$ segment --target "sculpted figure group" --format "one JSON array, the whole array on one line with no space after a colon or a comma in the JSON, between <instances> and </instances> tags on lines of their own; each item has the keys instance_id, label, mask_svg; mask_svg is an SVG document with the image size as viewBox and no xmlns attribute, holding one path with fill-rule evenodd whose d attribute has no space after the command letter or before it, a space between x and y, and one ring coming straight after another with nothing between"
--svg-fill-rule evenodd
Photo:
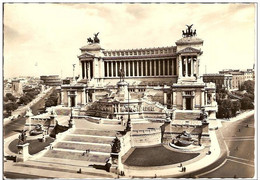
<instances>
[{"instance_id":1,"label":"sculpted figure group","mask_svg":"<svg viewBox=\"0 0 260 180\"><path fill-rule=\"evenodd\" d=\"M193 32L192 28L193 24L192 25L188 26L190 25L186 25L187 27L186 31L182 30L182 36L185 37L190 37L198 35L196 33L196 28Z\"/></svg>"},{"instance_id":2,"label":"sculpted figure group","mask_svg":"<svg viewBox=\"0 0 260 180\"><path fill-rule=\"evenodd\" d=\"M100 43L100 41L98 37L99 32L95 34L94 33L94 38L93 39L90 37L87 39L88 43L92 44L93 43Z\"/></svg>"}]
</instances>

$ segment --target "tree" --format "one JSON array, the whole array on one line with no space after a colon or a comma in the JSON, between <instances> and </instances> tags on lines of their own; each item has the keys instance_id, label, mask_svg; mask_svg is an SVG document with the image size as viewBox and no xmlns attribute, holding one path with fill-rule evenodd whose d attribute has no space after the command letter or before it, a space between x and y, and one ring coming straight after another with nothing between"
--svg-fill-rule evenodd
<instances>
[{"instance_id":1,"label":"tree","mask_svg":"<svg viewBox=\"0 0 260 180\"><path fill-rule=\"evenodd\" d=\"M248 97L244 97L241 101L241 109L245 110L250 109L254 109L254 106L252 100Z\"/></svg>"},{"instance_id":2,"label":"tree","mask_svg":"<svg viewBox=\"0 0 260 180\"><path fill-rule=\"evenodd\" d=\"M9 100L9 97L14 96L10 93L6 93L6 96Z\"/></svg>"},{"instance_id":3,"label":"tree","mask_svg":"<svg viewBox=\"0 0 260 180\"><path fill-rule=\"evenodd\" d=\"M225 100L220 100L218 103L218 107L217 118L230 118L232 113L231 112L232 107L232 103L230 99L223 99Z\"/></svg>"},{"instance_id":4,"label":"tree","mask_svg":"<svg viewBox=\"0 0 260 180\"><path fill-rule=\"evenodd\" d=\"M231 110L233 118L236 114L236 112L240 110L241 106L241 105L240 101L232 101L232 105Z\"/></svg>"},{"instance_id":5,"label":"tree","mask_svg":"<svg viewBox=\"0 0 260 180\"><path fill-rule=\"evenodd\" d=\"M18 104L14 103L9 103L4 105L4 110L7 110L5 111L10 112L17 109L18 108Z\"/></svg>"},{"instance_id":6,"label":"tree","mask_svg":"<svg viewBox=\"0 0 260 180\"><path fill-rule=\"evenodd\" d=\"M3 102L8 102L9 99L6 97L5 96L3 100L5 101Z\"/></svg>"},{"instance_id":7,"label":"tree","mask_svg":"<svg viewBox=\"0 0 260 180\"><path fill-rule=\"evenodd\" d=\"M5 97L9 100L13 101L11 102L16 102L16 97L11 94L12 93L7 93Z\"/></svg>"},{"instance_id":8,"label":"tree","mask_svg":"<svg viewBox=\"0 0 260 180\"><path fill-rule=\"evenodd\" d=\"M241 91L245 90L248 92L246 93L253 94L254 94L254 90L255 82L251 80L247 80L249 81L246 81L242 84L240 89Z\"/></svg>"},{"instance_id":9,"label":"tree","mask_svg":"<svg viewBox=\"0 0 260 180\"><path fill-rule=\"evenodd\" d=\"M30 101L30 99L26 96L22 96L21 98L20 96L19 103L20 104L25 104L25 105L29 103Z\"/></svg>"}]
</instances>

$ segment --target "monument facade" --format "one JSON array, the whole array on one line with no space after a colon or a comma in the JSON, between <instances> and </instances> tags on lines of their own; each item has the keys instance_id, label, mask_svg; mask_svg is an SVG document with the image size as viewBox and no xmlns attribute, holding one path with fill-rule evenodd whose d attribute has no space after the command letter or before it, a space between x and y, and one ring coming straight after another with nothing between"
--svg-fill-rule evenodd
<instances>
[{"instance_id":1,"label":"monument facade","mask_svg":"<svg viewBox=\"0 0 260 180\"><path fill-rule=\"evenodd\" d=\"M216 89L214 83L204 83L200 75L200 63L203 52L202 50L203 40L198 38L196 30L192 30L192 25L187 28L183 33L182 38L175 42L176 46L138 49L114 50L106 50L101 47L98 33L94 34L94 38L88 38L88 44L80 48L82 54L78 55L80 67L78 71L79 78L70 84L61 86L61 104L66 107L83 107L89 103L93 103L106 97L112 93L116 93L118 89L118 82L123 79L128 84L127 88L131 97L137 99L145 96L152 101L157 102L174 112L171 118L175 118L176 113L185 113L189 111L199 111L204 108L208 114L210 119L216 119L217 105L215 99L215 93Z\"/></svg>"}]
</instances>

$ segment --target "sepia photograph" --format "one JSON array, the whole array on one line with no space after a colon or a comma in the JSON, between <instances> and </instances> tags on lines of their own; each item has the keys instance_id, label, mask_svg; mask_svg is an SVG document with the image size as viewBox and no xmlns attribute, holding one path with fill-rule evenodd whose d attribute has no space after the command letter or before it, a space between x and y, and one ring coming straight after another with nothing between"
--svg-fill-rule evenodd
<instances>
[{"instance_id":1,"label":"sepia photograph","mask_svg":"<svg viewBox=\"0 0 260 180\"><path fill-rule=\"evenodd\" d=\"M225 3L211 2L206 3L180 2L109 2L105 3L91 2L21 2L4 1L2 5L2 119L2 179L119 179L146 178L153 179L176 178L242 178L257 179L257 133L256 112L257 104L255 83L257 66L257 2L229 2Z\"/></svg>"}]
</instances>

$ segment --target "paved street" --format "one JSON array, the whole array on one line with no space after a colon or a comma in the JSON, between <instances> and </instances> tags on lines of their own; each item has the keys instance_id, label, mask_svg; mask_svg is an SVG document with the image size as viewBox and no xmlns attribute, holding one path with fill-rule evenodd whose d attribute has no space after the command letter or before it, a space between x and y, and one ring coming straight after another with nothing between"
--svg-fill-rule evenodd
<instances>
[{"instance_id":1,"label":"paved street","mask_svg":"<svg viewBox=\"0 0 260 180\"><path fill-rule=\"evenodd\" d=\"M13 131L16 130L22 130L26 121L26 118L23 117L15 119L8 123L4 125L4 138L6 138L13 135L17 133L17 132ZM32 108L32 113L34 114L38 114L38 110L44 106L45 102L45 98L49 96L52 93L48 93L47 96L43 96L41 100L39 100L36 104L32 105L31 110Z\"/></svg>"},{"instance_id":2,"label":"paved street","mask_svg":"<svg viewBox=\"0 0 260 180\"><path fill-rule=\"evenodd\" d=\"M198 175L198 177L205 178L250 178L254 177L255 170L254 169L254 135L255 131L254 124L254 115L249 117L235 122L223 122L223 127L219 129L221 135L227 151L227 157L222 164L206 173Z\"/></svg>"}]
</instances>

